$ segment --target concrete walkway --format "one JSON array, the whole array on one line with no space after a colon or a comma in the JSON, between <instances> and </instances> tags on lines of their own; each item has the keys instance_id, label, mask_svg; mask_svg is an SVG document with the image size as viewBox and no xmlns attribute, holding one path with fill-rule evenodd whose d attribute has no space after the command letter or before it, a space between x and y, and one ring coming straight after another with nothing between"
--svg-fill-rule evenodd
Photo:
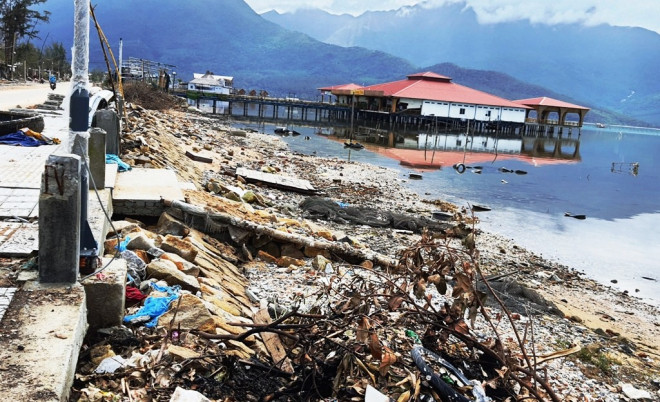
<instances>
[{"instance_id":1,"label":"concrete walkway","mask_svg":"<svg viewBox=\"0 0 660 402\"><path fill-rule=\"evenodd\" d=\"M72 286L42 286L36 280L37 272L34 268L19 271L18 278L3 279L0 283L17 283L16 287L0 287L0 391L3 400L17 400L64 401L68 396L76 365L79 351L87 329L85 294L83 287L79 283ZM41 179L47 157L54 153L61 154L68 153L68 117L63 110L43 112L45 127L42 134L62 140L60 145L46 145L32 148L0 145L0 239L0 257L28 257L38 249L38 208ZM42 87L22 89L16 87L0 89L0 105L24 106L46 102L48 92ZM90 194L90 216L100 216L98 198ZM107 208L111 208L109 192L103 196ZM58 87L60 93L69 92L67 83ZM101 234L98 222L93 232ZM102 229L105 219L97 219ZM9 273L7 269L1 271L4 276ZM34 99L37 93L41 95L39 100Z\"/></svg>"}]
</instances>

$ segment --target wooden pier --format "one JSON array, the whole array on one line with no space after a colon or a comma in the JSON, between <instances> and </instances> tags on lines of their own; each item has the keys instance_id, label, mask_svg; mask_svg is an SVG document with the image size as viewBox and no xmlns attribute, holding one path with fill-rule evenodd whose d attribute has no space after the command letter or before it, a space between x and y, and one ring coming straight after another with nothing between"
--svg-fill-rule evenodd
<instances>
[{"instance_id":1,"label":"wooden pier","mask_svg":"<svg viewBox=\"0 0 660 402\"><path fill-rule=\"evenodd\" d=\"M401 132L403 134L423 131L451 133L494 134L509 137L534 136L570 135L575 131L580 132L579 125L571 122L558 123L547 119L539 122L535 119L528 119L523 123L495 121L483 121L419 115L411 111L394 113L351 108L349 104L343 104L302 100L295 98L282 98L229 94L211 94L189 91L179 91L176 95L195 101L198 109L202 100L212 104L212 113L216 114L222 104L227 115L262 120L279 120L322 123L332 123L336 125L350 125L352 113L355 126L372 127L389 131Z\"/></svg>"}]
</instances>

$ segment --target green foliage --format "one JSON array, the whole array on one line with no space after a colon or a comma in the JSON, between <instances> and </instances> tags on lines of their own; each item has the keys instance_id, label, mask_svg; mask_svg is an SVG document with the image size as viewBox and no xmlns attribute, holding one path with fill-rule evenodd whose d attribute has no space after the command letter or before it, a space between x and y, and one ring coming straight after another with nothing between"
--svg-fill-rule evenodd
<instances>
[{"instance_id":1,"label":"green foliage","mask_svg":"<svg viewBox=\"0 0 660 402\"><path fill-rule=\"evenodd\" d=\"M576 355L577 358L584 363L592 365L598 369L602 374L608 375L612 373L614 365L621 364L617 360L607 355L599 345L589 345L591 346L582 348Z\"/></svg>"},{"instance_id":2,"label":"green foliage","mask_svg":"<svg viewBox=\"0 0 660 402\"><path fill-rule=\"evenodd\" d=\"M15 45L17 40L23 38L36 38L38 33L36 27L38 22L43 21L48 21L50 12L46 11L40 11L30 8L43 3L47 0L0 0L0 31L2 34L4 46L4 56L5 64L13 64L16 51ZM9 75L12 75L10 68Z\"/></svg>"}]
</instances>

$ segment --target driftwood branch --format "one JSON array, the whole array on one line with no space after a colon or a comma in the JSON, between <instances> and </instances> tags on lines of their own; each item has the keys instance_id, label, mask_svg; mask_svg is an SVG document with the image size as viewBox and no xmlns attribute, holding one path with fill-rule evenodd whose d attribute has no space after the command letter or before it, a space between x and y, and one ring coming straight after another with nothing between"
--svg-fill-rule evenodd
<instances>
[{"instance_id":1,"label":"driftwood branch","mask_svg":"<svg viewBox=\"0 0 660 402\"><path fill-rule=\"evenodd\" d=\"M328 251L342 258L349 260L356 260L360 261L369 260L375 264L385 267L396 267L398 263L394 259L371 250L365 249L360 249L353 247L347 243L341 242L333 242L323 239L319 239L298 234L284 232L275 228L263 225L228 214L216 211L208 211L202 207L176 200L163 200L165 205L172 208L178 209L187 214L205 218L220 224L228 225L260 235L265 235L270 237L275 240Z\"/></svg>"}]
</instances>

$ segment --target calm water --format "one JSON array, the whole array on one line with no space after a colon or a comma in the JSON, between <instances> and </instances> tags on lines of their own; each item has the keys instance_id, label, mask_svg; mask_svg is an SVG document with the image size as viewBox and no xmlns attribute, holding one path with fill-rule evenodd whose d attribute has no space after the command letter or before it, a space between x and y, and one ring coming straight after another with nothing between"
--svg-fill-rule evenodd
<instances>
[{"instance_id":1,"label":"calm water","mask_svg":"<svg viewBox=\"0 0 660 402\"><path fill-rule=\"evenodd\" d=\"M660 164L660 131L619 127L603 129L585 128L579 138L575 135L558 149L562 151L564 159L550 158L558 141L552 139L535 145L538 152L526 151L521 155L521 139L501 139L477 137L465 147L465 136L430 135L427 140L423 133L417 139L408 138L396 147L417 148L418 158L427 146L426 160L430 161L433 145L437 143L438 149L433 157L435 163L442 162L441 169L422 171L423 180L405 180L407 185L422 196L449 200L461 205L476 203L489 205L493 211L479 213L482 228L505 235L521 245L548 258L568 265L601 282L660 305ZM343 140L326 136L334 130L299 126L288 126L300 132L300 136L283 137L294 151L321 156L338 157L398 169L403 179L416 170L402 166L397 158L382 155L388 151L386 147L373 146L357 151L344 148ZM480 175L468 168L462 175L451 167L465 155L468 166L479 166ZM262 132L272 134L276 125L237 124L237 126L258 128ZM573 214L585 214L587 219L579 220L563 216L569 211ZM524 175L502 172L500 168L526 171Z\"/></svg>"}]
</instances>

